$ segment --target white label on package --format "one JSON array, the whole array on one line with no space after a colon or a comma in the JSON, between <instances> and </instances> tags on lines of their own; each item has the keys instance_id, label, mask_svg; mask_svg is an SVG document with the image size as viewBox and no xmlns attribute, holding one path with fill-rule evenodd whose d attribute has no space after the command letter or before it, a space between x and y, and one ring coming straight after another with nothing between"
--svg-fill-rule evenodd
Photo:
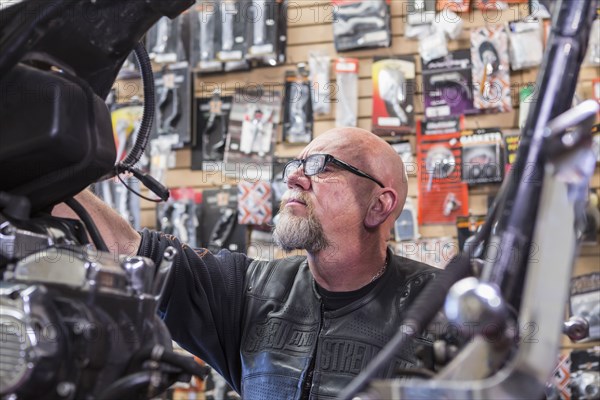
<instances>
[{"instance_id":1,"label":"white label on package","mask_svg":"<svg viewBox=\"0 0 600 400\"><path fill-rule=\"evenodd\" d=\"M379 126L402 126L401 121L399 118L393 117L379 117L377 121Z\"/></svg>"},{"instance_id":2,"label":"white label on package","mask_svg":"<svg viewBox=\"0 0 600 400\"><path fill-rule=\"evenodd\" d=\"M450 107L446 105L447 106L430 107L426 108L426 117L430 118L435 117L439 117L446 116L450 115Z\"/></svg>"}]
</instances>

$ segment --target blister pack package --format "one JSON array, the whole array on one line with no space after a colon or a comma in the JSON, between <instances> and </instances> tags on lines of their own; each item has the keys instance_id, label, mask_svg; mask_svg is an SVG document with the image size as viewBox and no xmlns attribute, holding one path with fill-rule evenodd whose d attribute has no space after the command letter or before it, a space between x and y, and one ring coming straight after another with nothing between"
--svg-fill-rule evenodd
<instances>
[{"instance_id":1,"label":"blister pack package","mask_svg":"<svg viewBox=\"0 0 600 400\"><path fill-rule=\"evenodd\" d=\"M265 90L241 90L236 92L229 120L228 136L224 159L226 164L243 163L251 163L260 169L265 168L270 170L276 138L276 130L280 120L281 103L281 93Z\"/></svg>"},{"instance_id":2,"label":"blister pack package","mask_svg":"<svg viewBox=\"0 0 600 400\"><path fill-rule=\"evenodd\" d=\"M287 42L287 3L281 0L247 0L243 6L243 12L248 20L246 31L246 35L248 42L248 49L246 58L250 60L254 66L273 66L281 64L285 62L285 50Z\"/></svg>"},{"instance_id":3,"label":"blister pack package","mask_svg":"<svg viewBox=\"0 0 600 400\"><path fill-rule=\"evenodd\" d=\"M462 118L454 119L443 121L419 121L417 129L418 185L418 214L419 224L454 224L457 216L468 214L468 185L461 180L461 171L462 167L461 158L460 131L462 131Z\"/></svg>"},{"instance_id":4,"label":"blister pack package","mask_svg":"<svg viewBox=\"0 0 600 400\"><path fill-rule=\"evenodd\" d=\"M196 115L196 123L191 152L192 158L191 170L203 170L207 168L207 164L210 163L210 170L220 169L224 156L225 147L227 140L227 132L229 121L229 116L232 106L232 96L221 96L219 92L215 92L210 98L202 98L196 99L195 111Z\"/></svg>"},{"instance_id":5,"label":"blister pack package","mask_svg":"<svg viewBox=\"0 0 600 400\"><path fill-rule=\"evenodd\" d=\"M331 57L325 53L310 52L309 55L309 76L312 87L313 112L320 115L329 114L331 110L331 103L330 92L331 86L330 79Z\"/></svg>"},{"instance_id":6,"label":"blister pack package","mask_svg":"<svg viewBox=\"0 0 600 400\"><path fill-rule=\"evenodd\" d=\"M509 60L508 47L508 36L503 25L489 25L471 31L471 57L473 65L472 72L474 91L473 89L474 104L476 108L500 112L507 112L512 110L512 102L510 90Z\"/></svg>"},{"instance_id":7,"label":"blister pack package","mask_svg":"<svg viewBox=\"0 0 600 400\"><path fill-rule=\"evenodd\" d=\"M462 131L460 140L461 144L462 174L462 180L470 185L501 182L503 178L504 168L504 159L502 156L502 146L503 138L501 130L497 128L478 128L480 129Z\"/></svg>"},{"instance_id":8,"label":"blister pack package","mask_svg":"<svg viewBox=\"0 0 600 400\"><path fill-rule=\"evenodd\" d=\"M543 54L543 49L542 24L540 21L528 19L527 21L515 21L507 23L507 30L509 38L509 53L511 66L512 70L520 70L535 67L541 65Z\"/></svg>"},{"instance_id":9,"label":"blister pack package","mask_svg":"<svg viewBox=\"0 0 600 400\"><path fill-rule=\"evenodd\" d=\"M434 21L436 13L436 4L435 0L408 0L404 3L406 6L406 21L404 33L404 37L411 39L418 39L421 37L430 33L432 24Z\"/></svg>"},{"instance_id":10,"label":"blister pack package","mask_svg":"<svg viewBox=\"0 0 600 400\"><path fill-rule=\"evenodd\" d=\"M422 63L423 67L422 72L425 115L427 119L444 118L452 116L475 114L480 112L473 106L473 92L470 51L464 49L451 52L445 57Z\"/></svg>"},{"instance_id":11,"label":"blister pack package","mask_svg":"<svg viewBox=\"0 0 600 400\"><path fill-rule=\"evenodd\" d=\"M218 189L210 189L204 190L202 198L200 223L198 229L198 239L201 247L207 248L210 251L217 252L224 248L233 251L244 251L246 247L247 226L238 224L238 190L237 186L226 186Z\"/></svg>"},{"instance_id":12,"label":"blister pack package","mask_svg":"<svg viewBox=\"0 0 600 400\"><path fill-rule=\"evenodd\" d=\"M199 247L197 236L197 232L199 224L198 218L199 214L198 210L202 200L202 193L191 188L185 187L170 189L171 196L167 201L157 205L157 219L156 224L158 228L162 232L176 236L182 242L194 248Z\"/></svg>"},{"instance_id":13,"label":"blister pack package","mask_svg":"<svg viewBox=\"0 0 600 400\"><path fill-rule=\"evenodd\" d=\"M367 1L349 0L332 0L333 10L333 24L334 43L337 51L340 52L361 48L376 47L389 47L391 44L390 9L389 0L371 0Z\"/></svg>"},{"instance_id":14,"label":"blister pack package","mask_svg":"<svg viewBox=\"0 0 600 400\"><path fill-rule=\"evenodd\" d=\"M407 198L403 209L400 215L396 220L394 224L394 238L396 242L414 240L418 239L420 236L418 231L417 214L413 199Z\"/></svg>"},{"instance_id":15,"label":"blister pack package","mask_svg":"<svg viewBox=\"0 0 600 400\"><path fill-rule=\"evenodd\" d=\"M172 63L186 60L186 52L182 37L182 26L183 18L179 17L172 20L167 17L161 17L158 21L148 32L146 36L146 46L148 50L150 58L157 63Z\"/></svg>"},{"instance_id":16,"label":"blister pack package","mask_svg":"<svg viewBox=\"0 0 600 400\"><path fill-rule=\"evenodd\" d=\"M241 1L225 0L221 0L219 5L220 9L220 21L221 27L220 44L219 49L216 54L216 58L222 62L229 63L238 62L244 60L247 49L247 45L245 37L246 31L246 26L248 19L244 18Z\"/></svg>"},{"instance_id":17,"label":"blister pack package","mask_svg":"<svg viewBox=\"0 0 600 400\"><path fill-rule=\"evenodd\" d=\"M393 58L387 58L375 57L372 67L373 97L372 126L373 133L382 136L394 136L414 132L414 102L415 80L415 62L413 56L397 56Z\"/></svg>"},{"instance_id":18,"label":"blister pack package","mask_svg":"<svg viewBox=\"0 0 600 400\"><path fill-rule=\"evenodd\" d=\"M335 63L336 81L337 94L336 99L336 127L351 126L357 126L358 112L358 72L359 60L352 58L338 58Z\"/></svg>"},{"instance_id":19,"label":"blister pack package","mask_svg":"<svg viewBox=\"0 0 600 400\"><path fill-rule=\"evenodd\" d=\"M300 63L295 71L286 71L285 82L284 107L283 136L283 142L304 144L308 143L312 140L313 130L313 116L312 107L311 84L308 78L308 72L305 64Z\"/></svg>"},{"instance_id":20,"label":"blister pack package","mask_svg":"<svg viewBox=\"0 0 600 400\"><path fill-rule=\"evenodd\" d=\"M193 32L190 37L190 61L192 68L201 73L220 72L223 68L222 62L216 57L219 50L220 44L218 39L221 35L221 12L219 2L203 0L197 2L187 15L189 20L190 32Z\"/></svg>"},{"instance_id":21,"label":"blister pack package","mask_svg":"<svg viewBox=\"0 0 600 400\"><path fill-rule=\"evenodd\" d=\"M190 111L191 83L189 67L187 62L183 62L167 65L161 70L154 74L156 93L156 118L153 127L155 133L154 137L164 135L170 135L175 134L178 138L176 147L182 147L191 142L191 122Z\"/></svg>"},{"instance_id":22,"label":"blister pack package","mask_svg":"<svg viewBox=\"0 0 600 400\"><path fill-rule=\"evenodd\" d=\"M419 52L424 62L428 62L434 59L444 57L448 55L448 41L442 28L436 25L432 25L429 31L421 35L419 39Z\"/></svg>"}]
</instances>

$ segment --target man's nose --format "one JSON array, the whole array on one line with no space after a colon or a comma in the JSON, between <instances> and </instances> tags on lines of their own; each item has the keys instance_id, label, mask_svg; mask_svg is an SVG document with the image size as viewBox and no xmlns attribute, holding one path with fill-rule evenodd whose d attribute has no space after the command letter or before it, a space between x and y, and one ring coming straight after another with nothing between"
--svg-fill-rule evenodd
<instances>
[{"instance_id":1,"label":"man's nose","mask_svg":"<svg viewBox=\"0 0 600 400\"><path fill-rule=\"evenodd\" d=\"M289 174L287 178L287 186L289 189L298 188L296 189L308 190L311 185L311 179L305 175L302 167L299 167Z\"/></svg>"}]
</instances>

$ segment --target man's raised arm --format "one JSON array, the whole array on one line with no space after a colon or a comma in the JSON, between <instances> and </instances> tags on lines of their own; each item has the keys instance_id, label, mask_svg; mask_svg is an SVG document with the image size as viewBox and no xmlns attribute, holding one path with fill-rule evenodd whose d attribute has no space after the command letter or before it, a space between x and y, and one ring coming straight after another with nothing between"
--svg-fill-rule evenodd
<instances>
[{"instance_id":1,"label":"man's raised arm","mask_svg":"<svg viewBox=\"0 0 600 400\"><path fill-rule=\"evenodd\" d=\"M75 196L75 198L86 210L96 225L110 252L117 254L135 255L139 247L141 240L140 234L123 218L114 210L106 204L89 190L85 190ZM62 203L55 206L52 212L52 216L80 219L66 204Z\"/></svg>"}]
</instances>

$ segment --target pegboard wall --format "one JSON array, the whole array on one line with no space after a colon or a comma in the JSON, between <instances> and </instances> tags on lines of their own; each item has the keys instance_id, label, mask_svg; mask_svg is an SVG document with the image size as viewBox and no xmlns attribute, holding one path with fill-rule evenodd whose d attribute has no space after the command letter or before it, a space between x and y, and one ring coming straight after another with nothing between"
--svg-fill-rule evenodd
<instances>
[{"instance_id":1,"label":"pegboard wall","mask_svg":"<svg viewBox=\"0 0 600 400\"><path fill-rule=\"evenodd\" d=\"M391 1L391 22L392 42L391 47L336 53L333 41L332 25L334 7L330 1L313 0L288 2L287 61L281 66L256 68L249 71L206 75L193 72L193 97L198 98L209 97L216 88L224 95L230 95L240 88L262 87L270 90L283 92L285 71L295 70L297 63L307 62L310 52L320 51L327 54L334 60L338 57L351 57L359 59L358 102L358 126L367 130L371 129L373 83L371 77L374 56L395 56L400 55L413 57L416 64L416 72L414 96L415 120L424 119L423 93L421 88L422 68L418 41L405 37L408 1ZM189 148L176 150L175 165L166 173L166 183L170 188L189 187L200 190L236 183L240 179L235 172L191 171L191 152ZM499 128L504 131L517 129L519 114L519 91L524 87L535 84L538 72L537 67L526 70L510 72L510 84L513 110L509 112L469 116L464 119L466 129L485 128ZM470 31L479 27L496 25L523 19L529 15L529 4L509 4L507 9L500 10L494 9L480 10L473 6L469 12L459 14L463 22L463 30L457 39L448 41L449 50L470 49ZM469 214L486 214L489 197L497 192L499 184L489 184L469 188ZM335 126L335 111L337 103L336 76L331 65L331 114L314 116L314 137ZM456 238L457 234L455 224L429 224L418 227L422 238ZM577 264L577 273L596 271L600 268L599 249L598 245L585 248ZM582 99L592 98L592 81L600 75L598 67L583 67L580 74L577 95ZM141 205L141 226L156 228L156 204L142 200ZM281 139L281 123L279 126L275 156L295 157L304 146L284 144ZM120 94L140 93L134 82L118 82ZM417 201L418 185L416 174L410 174L408 196ZM591 184L597 192L600 187L600 175L597 168ZM415 138L410 138L415 155Z\"/></svg>"}]
</instances>

